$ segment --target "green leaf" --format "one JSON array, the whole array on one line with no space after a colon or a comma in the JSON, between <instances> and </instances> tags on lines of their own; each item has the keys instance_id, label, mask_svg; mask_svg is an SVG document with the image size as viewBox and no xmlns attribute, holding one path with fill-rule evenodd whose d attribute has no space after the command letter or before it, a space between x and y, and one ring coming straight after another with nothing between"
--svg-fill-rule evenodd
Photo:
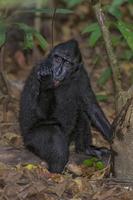
<instances>
[{"instance_id":1,"label":"green leaf","mask_svg":"<svg viewBox=\"0 0 133 200\"><path fill-rule=\"evenodd\" d=\"M96 169L101 170L105 168L105 164L101 161L97 161L95 164Z\"/></svg>"},{"instance_id":2,"label":"green leaf","mask_svg":"<svg viewBox=\"0 0 133 200\"><path fill-rule=\"evenodd\" d=\"M49 14L53 14L54 10L54 8L34 8L30 9L26 9L26 10L21 9L20 12L29 12L36 13L36 12Z\"/></svg>"},{"instance_id":3,"label":"green leaf","mask_svg":"<svg viewBox=\"0 0 133 200\"><path fill-rule=\"evenodd\" d=\"M102 86L106 84L107 81L111 78L112 72L111 68L106 68L102 73L100 77L97 82L98 84L98 85Z\"/></svg>"},{"instance_id":4,"label":"green leaf","mask_svg":"<svg viewBox=\"0 0 133 200\"><path fill-rule=\"evenodd\" d=\"M39 44L42 49L45 49L47 45L47 42L45 38L37 31L32 27L31 27L26 24L22 23L18 23L16 24L20 27L19 28L23 30L25 34L24 43L24 48L28 48L32 49L34 46L34 37L38 40Z\"/></svg>"},{"instance_id":5,"label":"green leaf","mask_svg":"<svg viewBox=\"0 0 133 200\"><path fill-rule=\"evenodd\" d=\"M24 45L24 49L33 49L34 45L33 35L32 32L25 32Z\"/></svg>"},{"instance_id":6,"label":"green leaf","mask_svg":"<svg viewBox=\"0 0 133 200\"><path fill-rule=\"evenodd\" d=\"M37 165L29 163L30 164L27 164L23 167L29 170L33 170L37 168Z\"/></svg>"},{"instance_id":7,"label":"green leaf","mask_svg":"<svg viewBox=\"0 0 133 200\"><path fill-rule=\"evenodd\" d=\"M39 32L35 31L34 34L35 38L38 40L40 47L44 50L45 49L47 45L47 41L46 40Z\"/></svg>"},{"instance_id":8,"label":"green leaf","mask_svg":"<svg viewBox=\"0 0 133 200\"><path fill-rule=\"evenodd\" d=\"M57 8L56 11L56 13L61 14L69 14L73 13L73 11L69 9Z\"/></svg>"},{"instance_id":9,"label":"green leaf","mask_svg":"<svg viewBox=\"0 0 133 200\"><path fill-rule=\"evenodd\" d=\"M22 12L31 12L36 13L36 12L49 14L53 14L55 12L55 8L38 8L34 9L30 9L24 10L19 10ZM57 8L56 11L57 14L69 14L73 13L73 11L69 9L59 8Z\"/></svg>"},{"instance_id":10,"label":"green leaf","mask_svg":"<svg viewBox=\"0 0 133 200\"><path fill-rule=\"evenodd\" d=\"M83 30L82 33L84 34L85 33L89 33L99 29L100 30L99 24L97 23L91 23L91 24L86 26Z\"/></svg>"},{"instance_id":11,"label":"green leaf","mask_svg":"<svg viewBox=\"0 0 133 200\"><path fill-rule=\"evenodd\" d=\"M25 36L24 39L24 49L32 49L34 46L33 32L34 32L32 28L29 26L23 23L16 23L17 26L24 31Z\"/></svg>"},{"instance_id":12,"label":"green leaf","mask_svg":"<svg viewBox=\"0 0 133 200\"><path fill-rule=\"evenodd\" d=\"M90 167L94 167L98 170L101 170L105 168L105 164L101 161L97 159L99 158L93 157L92 158L84 160L83 163L85 166Z\"/></svg>"},{"instance_id":13,"label":"green leaf","mask_svg":"<svg viewBox=\"0 0 133 200\"><path fill-rule=\"evenodd\" d=\"M128 0L113 0L112 4L110 5L116 7L117 7L121 5Z\"/></svg>"},{"instance_id":14,"label":"green leaf","mask_svg":"<svg viewBox=\"0 0 133 200\"><path fill-rule=\"evenodd\" d=\"M120 18L122 17L122 12L120 10L120 5L121 5L128 0L113 0L113 1L109 7L108 5L108 12L114 16L119 19Z\"/></svg>"},{"instance_id":15,"label":"green leaf","mask_svg":"<svg viewBox=\"0 0 133 200\"><path fill-rule=\"evenodd\" d=\"M98 159L96 157L92 157L89 159L87 159L83 161L83 164L88 167L93 167L95 163Z\"/></svg>"},{"instance_id":16,"label":"green leaf","mask_svg":"<svg viewBox=\"0 0 133 200\"><path fill-rule=\"evenodd\" d=\"M120 20L116 23L113 24L117 27L119 22L122 22L120 23L124 24L125 27L130 30L133 31L133 25L126 22L126 23Z\"/></svg>"},{"instance_id":17,"label":"green leaf","mask_svg":"<svg viewBox=\"0 0 133 200\"><path fill-rule=\"evenodd\" d=\"M93 163L94 163L91 159L87 159L83 161L83 164L88 167L93 167Z\"/></svg>"},{"instance_id":18,"label":"green leaf","mask_svg":"<svg viewBox=\"0 0 133 200\"><path fill-rule=\"evenodd\" d=\"M117 27L127 42L129 47L131 48L132 51L133 49L133 33L131 25L127 24L126 23L122 21L118 21L117 26Z\"/></svg>"},{"instance_id":19,"label":"green leaf","mask_svg":"<svg viewBox=\"0 0 133 200\"><path fill-rule=\"evenodd\" d=\"M89 41L89 45L93 47L93 45L94 47L96 43L102 35L101 32L100 28L98 24L99 23L93 23L84 28L82 32L83 34L86 33L91 33L91 34L88 41Z\"/></svg>"},{"instance_id":20,"label":"green leaf","mask_svg":"<svg viewBox=\"0 0 133 200\"><path fill-rule=\"evenodd\" d=\"M67 3L68 7L73 7L81 3L83 0L62 0Z\"/></svg>"},{"instance_id":21,"label":"green leaf","mask_svg":"<svg viewBox=\"0 0 133 200\"><path fill-rule=\"evenodd\" d=\"M99 102L107 101L108 100L108 96L107 95L97 94L96 93L96 97Z\"/></svg>"},{"instance_id":22,"label":"green leaf","mask_svg":"<svg viewBox=\"0 0 133 200\"><path fill-rule=\"evenodd\" d=\"M6 41L6 28L5 24L2 23L4 22L0 22L0 46L1 48L2 44L3 46Z\"/></svg>"},{"instance_id":23,"label":"green leaf","mask_svg":"<svg viewBox=\"0 0 133 200\"><path fill-rule=\"evenodd\" d=\"M101 35L101 31L98 29L94 31L93 31L90 36L88 42L89 40L89 45L92 47L94 47L97 41L100 39Z\"/></svg>"},{"instance_id":24,"label":"green leaf","mask_svg":"<svg viewBox=\"0 0 133 200\"><path fill-rule=\"evenodd\" d=\"M26 24L22 23L15 23L15 25L16 25L21 29L25 31L29 31L29 28L32 28L30 27Z\"/></svg>"},{"instance_id":25,"label":"green leaf","mask_svg":"<svg viewBox=\"0 0 133 200\"><path fill-rule=\"evenodd\" d=\"M122 13L119 8L111 6L108 10L110 14L111 14L117 18L118 18L118 19L122 17Z\"/></svg>"}]
</instances>

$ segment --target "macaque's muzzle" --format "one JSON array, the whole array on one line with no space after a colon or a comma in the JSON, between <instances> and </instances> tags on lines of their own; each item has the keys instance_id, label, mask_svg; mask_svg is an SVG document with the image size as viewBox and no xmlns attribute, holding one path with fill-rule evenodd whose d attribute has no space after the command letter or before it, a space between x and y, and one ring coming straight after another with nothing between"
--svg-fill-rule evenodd
<instances>
[{"instance_id":1,"label":"macaque's muzzle","mask_svg":"<svg viewBox=\"0 0 133 200\"><path fill-rule=\"evenodd\" d=\"M65 80L71 77L72 78L76 75L77 77L77 72L80 70L81 64L77 64L69 67L64 67L66 66L62 63L61 65L57 67L53 66L52 69L52 77L54 84L55 87L57 87L60 83L61 82L64 80Z\"/></svg>"},{"instance_id":2,"label":"macaque's muzzle","mask_svg":"<svg viewBox=\"0 0 133 200\"><path fill-rule=\"evenodd\" d=\"M62 79L63 81L65 77L66 78L70 70L71 69L66 68L64 62L63 61L59 64L61 65L55 65L57 66L53 65L52 68L52 78L53 80L56 84L62 81Z\"/></svg>"}]
</instances>

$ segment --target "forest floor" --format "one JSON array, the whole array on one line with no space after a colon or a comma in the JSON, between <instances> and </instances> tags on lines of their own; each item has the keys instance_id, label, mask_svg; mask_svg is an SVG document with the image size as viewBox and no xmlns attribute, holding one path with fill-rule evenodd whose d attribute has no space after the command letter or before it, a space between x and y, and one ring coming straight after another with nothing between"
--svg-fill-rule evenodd
<instances>
[{"instance_id":1,"label":"forest floor","mask_svg":"<svg viewBox=\"0 0 133 200\"><path fill-rule=\"evenodd\" d=\"M73 147L72 145L69 161L63 173L64 174L51 174L47 169L47 164L24 148L19 128L18 118L19 106L19 101L24 82L32 67L35 63L42 58L42 55L37 48L29 56L27 60L21 49L15 49L14 54L10 53L12 48L12 43L6 48L7 52L4 58L4 71L6 71L6 77L9 83L9 93L15 98L11 99L12 98L6 94L0 94L0 174L0 200L69 200L133 200L133 188L131 183L108 178L106 176L108 172L109 166L101 170L96 170L95 167L87 167L83 164L83 160L87 158L86 156L77 154L73 151ZM80 33L80 28L84 26L86 22L82 21L75 27L76 20L73 16L73 19L65 21L61 28L63 31L57 30L60 29L58 23L56 27L56 37L55 44L65 41L71 38L76 38L79 42L86 69L90 77L92 85L96 94L103 94L109 97L105 102L99 102L111 123L115 117L115 110L113 92L112 80L110 80L103 86L98 86L97 81L101 74L108 66L108 61L104 45L102 42L94 48L89 48L85 38ZM100 146L109 147L108 143L101 137L97 131L93 129L92 131L93 137L93 145ZM81 12L89 13L85 6L84 7L80 6ZM48 34L49 40L50 41L51 35L49 35L49 24L44 34ZM122 51L121 47L117 49L117 53L121 55ZM0 86L2 91L5 86ZM128 76L124 79L128 81ZM49 51L50 47L46 50Z\"/></svg>"}]
</instances>

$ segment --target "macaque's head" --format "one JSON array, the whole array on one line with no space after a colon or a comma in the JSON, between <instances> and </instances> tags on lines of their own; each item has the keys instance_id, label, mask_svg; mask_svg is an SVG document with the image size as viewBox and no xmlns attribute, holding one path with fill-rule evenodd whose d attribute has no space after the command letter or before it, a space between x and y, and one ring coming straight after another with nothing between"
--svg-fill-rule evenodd
<instances>
[{"instance_id":1,"label":"macaque's head","mask_svg":"<svg viewBox=\"0 0 133 200\"><path fill-rule=\"evenodd\" d=\"M69 77L79 69L81 61L82 61L81 54L78 46L78 42L77 41L73 39L55 46L51 53L52 64L52 68L53 80L58 83L58 82L63 81L63 80L68 78Z\"/></svg>"},{"instance_id":2,"label":"macaque's head","mask_svg":"<svg viewBox=\"0 0 133 200\"><path fill-rule=\"evenodd\" d=\"M80 50L78 44L79 43L75 40L73 39L66 42L60 44L54 47L53 49L46 59L44 63L41 64L39 71L39 73L38 73L41 80L45 79L46 76L50 76L51 77L55 87L57 87L61 82L70 78L72 78L73 74L74 76L77 70L78 71L80 68L82 60Z\"/></svg>"}]
</instances>

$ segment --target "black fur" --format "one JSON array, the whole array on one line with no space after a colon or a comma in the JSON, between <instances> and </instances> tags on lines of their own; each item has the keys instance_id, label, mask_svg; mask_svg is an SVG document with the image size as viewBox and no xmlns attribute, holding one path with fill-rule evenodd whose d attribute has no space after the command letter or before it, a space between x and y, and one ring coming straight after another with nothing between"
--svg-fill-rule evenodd
<instances>
[{"instance_id":1,"label":"black fur","mask_svg":"<svg viewBox=\"0 0 133 200\"><path fill-rule=\"evenodd\" d=\"M106 139L110 141L112 137L112 133L110 125L100 107L92 90L89 79L83 65L81 56L77 41L73 40L68 41L68 42L57 45L51 52L46 59L33 69L26 82L22 93L20 107L20 126L25 146L43 159L48 162L49 170L52 172L62 172L68 160L69 152L69 145L73 137L75 141L76 152L86 152L89 154L96 154L97 152L91 146L91 140L90 123L93 123L103 135Z\"/></svg>"}]
</instances>

